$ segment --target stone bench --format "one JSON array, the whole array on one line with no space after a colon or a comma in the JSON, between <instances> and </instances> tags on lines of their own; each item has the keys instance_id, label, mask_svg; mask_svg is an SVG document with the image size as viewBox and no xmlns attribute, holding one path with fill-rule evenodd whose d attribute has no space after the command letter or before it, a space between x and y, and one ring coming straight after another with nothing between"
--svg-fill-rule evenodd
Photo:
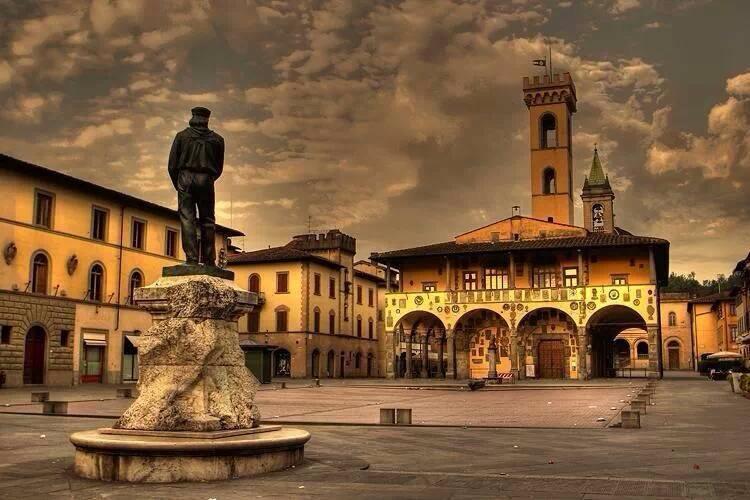
<instances>
[{"instance_id":1,"label":"stone bench","mask_svg":"<svg viewBox=\"0 0 750 500\"><path fill-rule=\"evenodd\" d=\"M32 392L31 395L31 402L45 402L49 400L49 392Z\"/></svg>"},{"instance_id":2,"label":"stone bench","mask_svg":"<svg viewBox=\"0 0 750 500\"><path fill-rule=\"evenodd\" d=\"M68 401L44 401L43 404L43 414L68 414Z\"/></svg>"},{"instance_id":3,"label":"stone bench","mask_svg":"<svg viewBox=\"0 0 750 500\"><path fill-rule=\"evenodd\" d=\"M639 394L637 399L642 400L644 401L646 406L650 405L651 401L651 394L642 392Z\"/></svg>"},{"instance_id":4,"label":"stone bench","mask_svg":"<svg viewBox=\"0 0 750 500\"><path fill-rule=\"evenodd\" d=\"M395 424L404 425L412 425L412 408L380 408L380 424L391 425Z\"/></svg>"}]
</instances>

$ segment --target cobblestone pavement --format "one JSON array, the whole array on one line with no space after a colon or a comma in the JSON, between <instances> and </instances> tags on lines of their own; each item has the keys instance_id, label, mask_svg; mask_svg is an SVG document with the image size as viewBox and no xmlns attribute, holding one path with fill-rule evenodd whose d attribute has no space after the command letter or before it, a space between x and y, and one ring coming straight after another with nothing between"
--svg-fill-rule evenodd
<instances>
[{"instance_id":1,"label":"cobblestone pavement","mask_svg":"<svg viewBox=\"0 0 750 500\"><path fill-rule=\"evenodd\" d=\"M385 383L381 385L369 383L364 385L328 384L318 387L300 382L290 383L288 389L277 389L278 385L265 387L256 397L265 422L292 423L378 424L380 408L411 408L413 412L413 424L421 425L571 428L600 428L619 420L618 414L644 382L640 380L606 384L548 386L543 384L507 386L470 392L463 385L443 386L396 386ZM118 417L133 400L113 398L116 386L79 387L73 388L50 388L50 399L69 401L68 412L72 415ZM0 412L42 413L41 403L30 403L29 390L0 391Z\"/></svg>"},{"instance_id":2,"label":"cobblestone pavement","mask_svg":"<svg viewBox=\"0 0 750 500\"><path fill-rule=\"evenodd\" d=\"M101 419L0 414L0 498L181 498L185 499L274 498L419 498L444 499L479 498L566 498L586 499L609 498L750 498L750 454L747 436L747 417L750 401L729 392L728 384L699 380L664 380L658 384L656 406L649 408L641 429L502 429L315 425L306 427L314 436L307 447L305 463L298 468L254 478L212 483L186 483L167 485L137 485L104 483L75 478L71 473L73 449L68 440L69 432L111 425L111 420Z\"/></svg>"}]
</instances>

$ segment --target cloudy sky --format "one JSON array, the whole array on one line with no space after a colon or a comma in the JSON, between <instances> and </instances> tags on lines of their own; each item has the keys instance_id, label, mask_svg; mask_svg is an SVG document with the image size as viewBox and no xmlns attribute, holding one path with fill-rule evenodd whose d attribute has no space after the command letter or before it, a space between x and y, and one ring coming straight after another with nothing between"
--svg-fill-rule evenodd
<instances>
[{"instance_id":1,"label":"cloudy sky","mask_svg":"<svg viewBox=\"0 0 750 500\"><path fill-rule=\"evenodd\" d=\"M186 125L191 106L204 105L213 110L211 126L227 139L226 171L217 184L218 219L248 234L236 242L248 250L286 243L292 234L335 226L357 238L359 254L444 241L471 228L508 216L515 203L529 214L528 121L520 87L522 76L540 73L529 61L545 55L545 43L552 43L555 69L572 72L578 91L578 112L574 117L574 181L579 187L589 166L596 141L616 191L617 224L635 233L670 239L673 271L696 271L701 279L728 272L750 250L750 62L749 3L742 0L510 0L301 1L263 0L64 0L27 2L0 0L0 113L4 123L0 151L161 203L175 206L176 199L165 171L172 136ZM575 220L583 222L579 200Z\"/></svg>"}]
</instances>

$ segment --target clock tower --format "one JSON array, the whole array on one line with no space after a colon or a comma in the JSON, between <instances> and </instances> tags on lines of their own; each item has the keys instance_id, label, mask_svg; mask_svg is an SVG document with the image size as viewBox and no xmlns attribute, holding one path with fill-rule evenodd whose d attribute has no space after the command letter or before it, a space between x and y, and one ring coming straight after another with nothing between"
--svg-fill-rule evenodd
<instances>
[{"instance_id":1,"label":"clock tower","mask_svg":"<svg viewBox=\"0 0 750 500\"><path fill-rule=\"evenodd\" d=\"M591 232L600 232L611 233L615 231L614 220L613 203L615 196L608 179L603 169L595 146L590 172L585 179L581 197L583 203L584 223L584 227Z\"/></svg>"},{"instance_id":2,"label":"clock tower","mask_svg":"<svg viewBox=\"0 0 750 500\"><path fill-rule=\"evenodd\" d=\"M523 78L524 101L529 111L530 127L530 162L532 205L532 217L541 220L565 224L574 225L572 178L572 137L571 118L576 109L576 91L570 72L561 74L543 75Z\"/></svg>"}]
</instances>

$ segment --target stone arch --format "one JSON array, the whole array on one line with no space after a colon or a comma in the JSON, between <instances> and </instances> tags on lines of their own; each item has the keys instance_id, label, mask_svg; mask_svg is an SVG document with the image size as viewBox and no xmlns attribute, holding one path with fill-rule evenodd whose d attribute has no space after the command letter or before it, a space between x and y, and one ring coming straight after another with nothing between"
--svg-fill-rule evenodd
<instances>
[{"instance_id":1,"label":"stone arch","mask_svg":"<svg viewBox=\"0 0 750 500\"><path fill-rule=\"evenodd\" d=\"M588 367L590 375L596 377L610 377L617 376L616 358L614 348L614 342L617 337L625 332L637 330L647 331L647 321L638 311L625 304L606 305L598 309L589 317L586 323L587 342L591 349L591 366ZM639 357L635 356L634 364L640 368ZM635 340L636 349L643 340Z\"/></svg>"},{"instance_id":2,"label":"stone arch","mask_svg":"<svg viewBox=\"0 0 750 500\"><path fill-rule=\"evenodd\" d=\"M326 365L327 378L335 378L335 359L336 355L334 350L330 349L327 354Z\"/></svg>"},{"instance_id":3,"label":"stone arch","mask_svg":"<svg viewBox=\"0 0 750 500\"><path fill-rule=\"evenodd\" d=\"M518 320L517 334L519 342L518 353L518 361L522 376L533 373L535 378L578 378L582 353L579 337L579 329L575 321L567 311L553 307L539 307L525 313Z\"/></svg>"},{"instance_id":4,"label":"stone arch","mask_svg":"<svg viewBox=\"0 0 750 500\"><path fill-rule=\"evenodd\" d=\"M394 361L394 372L396 376L410 378L417 375L425 377L429 374L431 344L437 343L439 348L444 345L446 329L445 325L439 317L430 311L410 311L398 319L394 326L393 333L393 343L387 347L388 354Z\"/></svg>"},{"instance_id":5,"label":"stone arch","mask_svg":"<svg viewBox=\"0 0 750 500\"><path fill-rule=\"evenodd\" d=\"M510 357L512 340L510 327L507 321L495 310L483 307L477 307L463 313L457 320L455 325L456 371L458 378L486 378L491 371L491 348L494 348L495 372L511 372L513 362Z\"/></svg>"}]
</instances>

